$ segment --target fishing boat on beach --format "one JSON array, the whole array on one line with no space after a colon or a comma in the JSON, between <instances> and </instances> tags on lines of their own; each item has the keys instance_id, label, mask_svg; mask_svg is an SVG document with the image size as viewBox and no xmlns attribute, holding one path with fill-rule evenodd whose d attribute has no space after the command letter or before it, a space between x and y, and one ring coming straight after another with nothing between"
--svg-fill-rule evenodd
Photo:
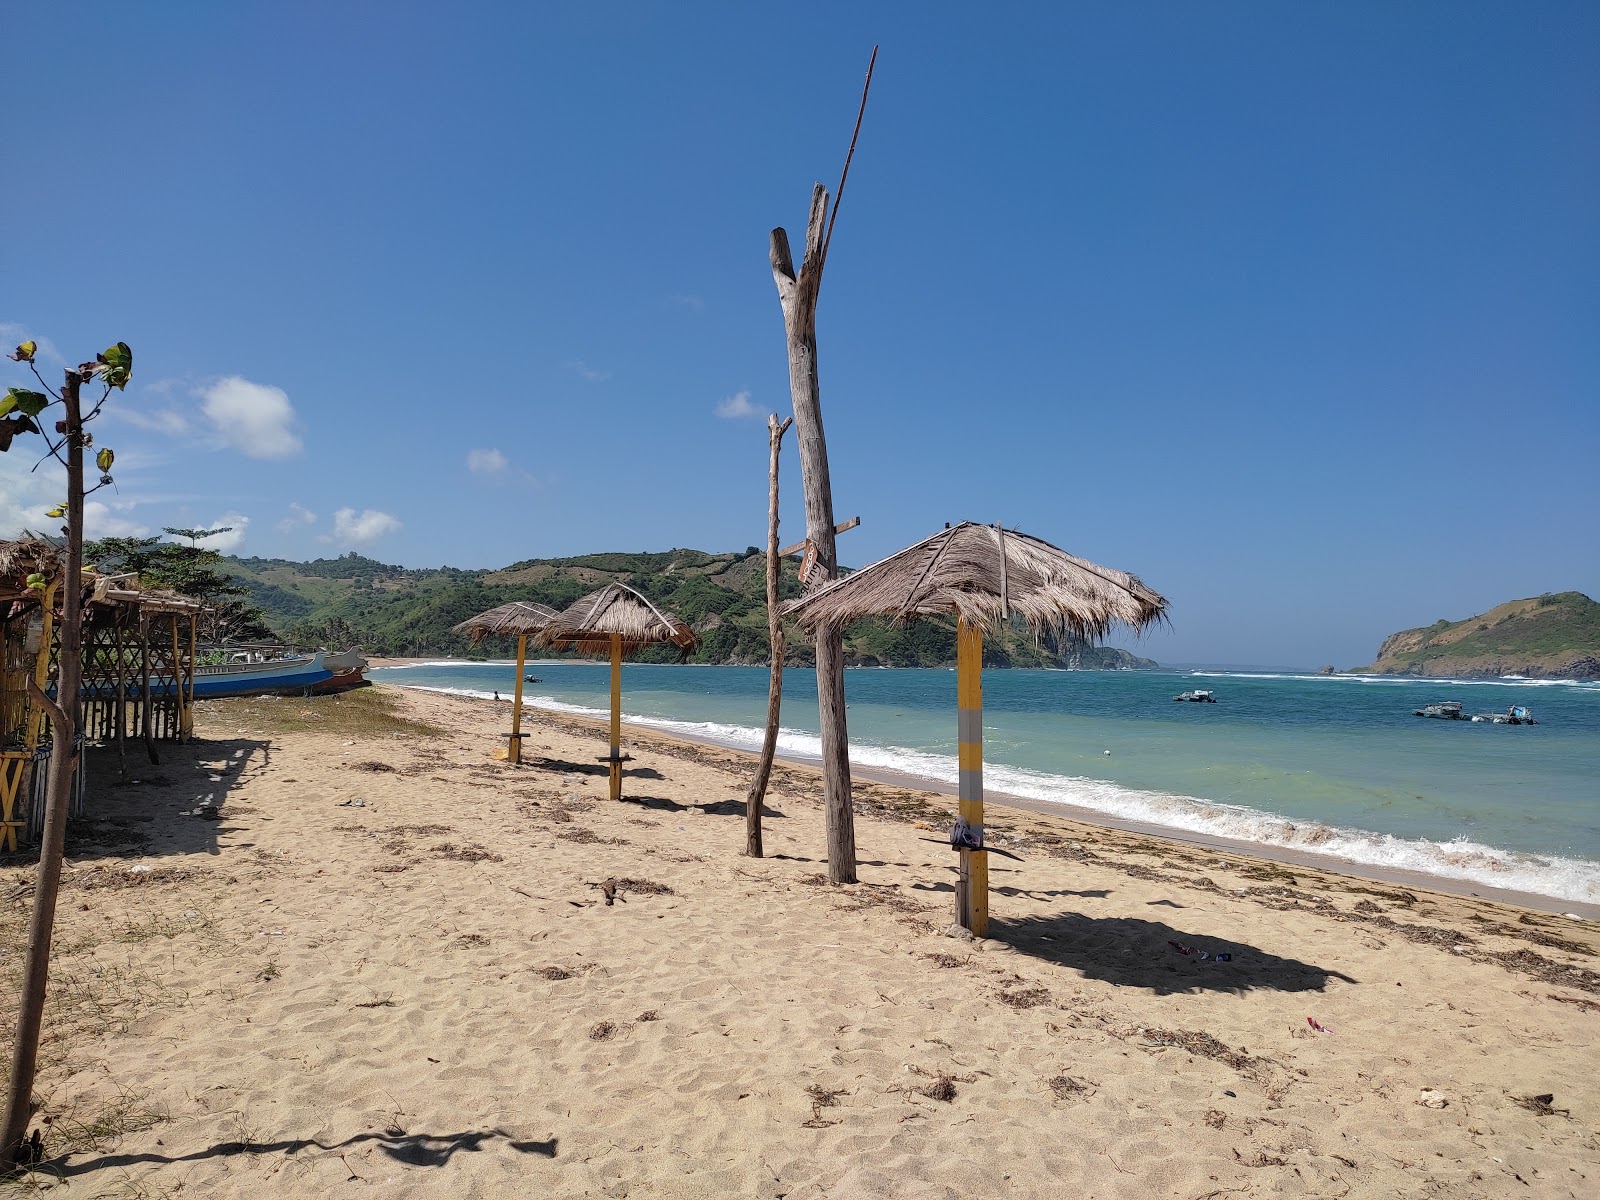
<instances>
[{"instance_id":1,"label":"fishing boat on beach","mask_svg":"<svg viewBox=\"0 0 1600 1200\"><path fill-rule=\"evenodd\" d=\"M231 662L222 664L196 665L194 670L193 694L195 698L304 693L335 676L326 664L327 652L319 651L311 656L296 656L252 662Z\"/></svg>"},{"instance_id":2,"label":"fishing boat on beach","mask_svg":"<svg viewBox=\"0 0 1600 1200\"><path fill-rule=\"evenodd\" d=\"M371 686L371 681L364 679L364 672L369 663L357 647L342 651L324 654L323 665L332 673L329 678L313 686L311 692L318 695L345 691L361 687Z\"/></svg>"}]
</instances>

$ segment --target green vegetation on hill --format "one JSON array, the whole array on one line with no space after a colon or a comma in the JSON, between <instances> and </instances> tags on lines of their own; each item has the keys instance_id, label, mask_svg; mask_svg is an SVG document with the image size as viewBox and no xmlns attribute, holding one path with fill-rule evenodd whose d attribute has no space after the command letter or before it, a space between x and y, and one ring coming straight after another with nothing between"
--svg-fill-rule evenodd
<instances>
[{"instance_id":1,"label":"green vegetation on hill","mask_svg":"<svg viewBox=\"0 0 1600 1200\"><path fill-rule=\"evenodd\" d=\"M1454 622L1442 619L1429 626L1395 633L1384 641L1372 666L1357 669L1364 672L1428 676L1495 677L1506 675L1583 679L1600 677L1600 604L1580 592L1572 591L1507 602L1483 614Z\"/></svg>"},{"instance_id":2,"label":"green vegetation on hill","mask_svg":"<svg viewBox=\"0 0 1600 1200\"><path fill-rule=\"evenodd\" d=\"M691 623L702 642L689 661L708 663L765 663L768 657L764 555L753 546L740 553L714 554L684 548L660 553L607 553L565 558L525 560L499 570L407 569L353 554L306 563L260 558L228 559L227 565L271 626L287 640L303 646L362 646L372 654L506 656L515 646L509 639L491 640L476 648L449 628L472 615L511 600L533 600L559 609L611 581L625 582ZM955 661L954 622L922 621L901 627L886 619L866 619L846 630L846 661L856 665L945 666ZM985 643L985 663L996 666L1072 666L1085 669L1155 666L1122 650L1078 645L1039 647L1025 633L1009 630ZM794 665L810 665L813 651L796 630L790 629L788 661ZM793 564L786 564L781 584L784 599L800 595ZM678 661L676 649L655 647L638 656L644 661Z\"/></svg>"}]
</instances>

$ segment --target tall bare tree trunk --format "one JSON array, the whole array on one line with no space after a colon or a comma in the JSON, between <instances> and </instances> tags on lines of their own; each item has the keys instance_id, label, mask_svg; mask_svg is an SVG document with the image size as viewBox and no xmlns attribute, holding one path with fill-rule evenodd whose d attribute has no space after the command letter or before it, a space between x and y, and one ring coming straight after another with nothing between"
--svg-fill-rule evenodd
<instances>
[{"instance_id":1,"label":"tall bare tree trunk","mask_svg":"<svg viewBox=\"0 0 1600 1200\"><path fill-rule=\"evenodd\" d=\"M814 187L806 241L806 253L799 273L795 272L786 231L780 227L771 232L769 256L785 320L792 400L797 433L806 512L807 538L815 552L816 579L831 580L837 576L834 522L826 446L821 417L815 329L815 311L823 264L823 239L827 209L827 190L819 183ZM856 858L844 694L842 638L839 628L825 625L814 636L830 883L856 883Z\"/></svg>"},{"instance_id":2,"label":"tall bare tree trunk","mask_svg":"<svg viewBox=\"0 0 1600 1200\"><path fill-rule=\"evenodd\" d=\"M747 796L747 856L763 857L761 813L773 763L780 720L784 662L786 649L779 607L779 467L782 436L792 422L792 418L779 419L775 413L769 416L769 523L766 559L766 584L771 666L768 712L761 754L756 774Z\"/></svg>"},{"instance_id":3,"label":"tall bare tree trunk","mask_svg":"<svg viewBox=\"0 0 1600 1200\"><path fill-rule=\"evenodd\" d=\"M80 704L82 602L83 496L83 434L79 394L82 377L69 369L63 390L67 468L67 545L55 700L32 683L29 695L49 713L52 722L53 746L34 903L30 921L3 1134L0 1138L0 1164L20 1164L24 1158L24 1140L32 1113L31 1101L46 992L55 913L64 854L66 825L77 761L76 737Z\"/></svg>"}]
</instances>

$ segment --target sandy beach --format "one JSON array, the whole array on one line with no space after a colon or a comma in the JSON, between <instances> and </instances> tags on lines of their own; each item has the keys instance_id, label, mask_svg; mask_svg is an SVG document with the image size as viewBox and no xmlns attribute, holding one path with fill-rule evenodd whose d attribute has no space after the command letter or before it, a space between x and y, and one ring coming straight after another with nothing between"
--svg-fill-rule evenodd
<instances>
[{"instance_id":1,"label":"sandy beach","mask_svg":"<svg viewBox=\"0 0 1600 1200\"><path fill-rule=\"evenodd\" d=\"M990 839L1021 858L994 860L991 937L976 943L949 936L956 858L944 842L950 798L883 782L857 782L859 885L826 885L819 780L807 767L779 763L768 799L765 859L742 856L748 755L627 729L626 803L606 800L601 726L536 712L520 767L491 759L510 718L505 706L381 686L337 697L201 702L195 743L160 746L160 766L131 753L124 784L113 752L91 752L90 815L71 832L37 1093L49 1123L48 1162L12 1187L86 1196L751 1197L1592 1197L1600 1186L1600 936L1591 920L1334 873L1018 809L990 808ZM23 856L0 861L0 1019L9 1038L33 869Z\"/></svg>"}]
</instances>

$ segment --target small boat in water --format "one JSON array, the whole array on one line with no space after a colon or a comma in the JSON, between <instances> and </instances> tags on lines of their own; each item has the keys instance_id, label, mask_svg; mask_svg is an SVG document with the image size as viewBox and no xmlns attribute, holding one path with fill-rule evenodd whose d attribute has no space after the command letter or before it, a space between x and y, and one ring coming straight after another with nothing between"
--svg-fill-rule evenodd
<instances>
[{"instance_id":1,"label":"small boat in water","mask_svg":"<svg viewBox=\"0 0 1600 1200\"><path fill-rule=\"evenodd\" d=\"M524 682L536 684L543 682L542 678L535 675L530 674L525 676Z\"/></svg>"},{"instance_id":2,"label":"small boat in water","mask_svg":"<svg viewBox=\"0 0 1600 1200\"><path fill-rule=\"evenodd\" d=\"M1461 702L1457 701L1452 701L1426 705L1414 712L1416 716L1442 719L1459 720L1464 719Z\"/></svg>"},{"instance_id":3,"label":"small boat in water","mask_svg":"<svg viewBox=\"0 0 1600 1200\"><path fill-rule=\"evenodd\" d=\"M1522 705L1510 705L1505 713L1478 714L1471 717L1474 723L1489 723L1507 725L1534 725L1539 723L1533 717L1529 708Z\"/></svg>"},{"instance_id":4,"label":"small boat in water","mask_svg":"<svg viewBox=\"0 0 1600 1200\"><path fill-rule=\"evenodd\" d=\"M1174 697L1174 701L1183 701L1205 703L1217 703L1212 690L1195 689L1195 690L1186 691Z\"/></svg>"}]
</instances>

